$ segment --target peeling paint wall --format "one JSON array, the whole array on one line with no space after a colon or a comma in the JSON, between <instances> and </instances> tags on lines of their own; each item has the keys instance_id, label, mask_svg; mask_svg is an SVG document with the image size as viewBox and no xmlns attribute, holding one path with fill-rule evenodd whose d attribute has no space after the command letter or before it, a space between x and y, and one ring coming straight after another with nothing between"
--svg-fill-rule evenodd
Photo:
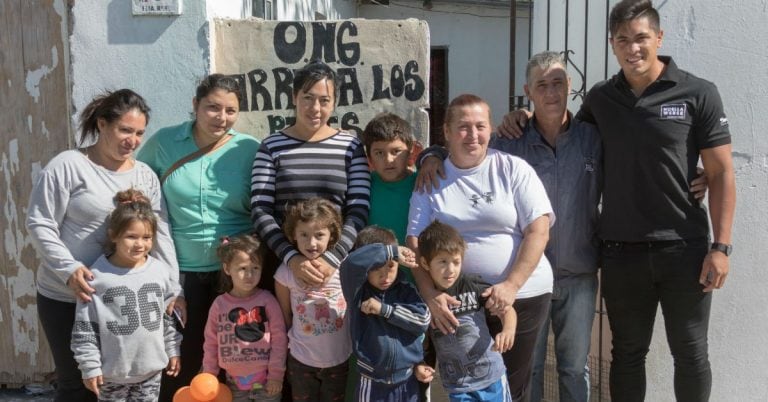
<instances>
[{"instance_id":1,"label":"peeling paint wall","mask_svg":"<svg viewBox=\"0 0 768 402\"><path fill-rule=\"evenodd\" d=\"M0 384L16 384L43 380L45 375L52 371L52 360L37 316L35 278L38 261L25 227L26 209L32 184L41 167L56 154L69 146L67 71L67 44L64 38L68 23L66 8L63 0L47 1L7 2L0 3L0 12L4 22L0 27L0 73L3 78L0 92Z\"/></svg>"}]
</instances>

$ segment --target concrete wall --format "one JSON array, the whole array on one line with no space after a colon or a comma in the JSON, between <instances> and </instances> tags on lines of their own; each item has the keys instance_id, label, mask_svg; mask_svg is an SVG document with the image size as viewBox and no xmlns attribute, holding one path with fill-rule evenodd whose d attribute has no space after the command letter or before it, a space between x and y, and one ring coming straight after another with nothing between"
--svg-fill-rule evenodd
<instances>
[{"instance_id":1,"label":"concrete wall","mask_svg":"<svg viewBox=\"0 0 768 402\"><path fill-rule=\"evenodd\" d=\"M765 0L743 0L735 8L732 3L715 0L656 1L656 5L662 17L661 25L665 33L661 54L673 56L678 66L717 84L721 94L733 137L733 156L736 173L737 205L733 239L735 250L730 262L731 272L725 287L715 292L710 323L710 357L713 369L712 401L768 401L768 318L765 285L768 281L768 272L763 265L768 259L768 158L768 122L761 113L768 109L768 56L764 50L768 35L768 30L763 29L768 16ZM663 316L659 313L647 365L648 384L646 401L674 401L672 378L673 369L663 327ZM590 18L588 43L587 88L600 80L605 68L605 1L592 1L589 10ZM575 50L574 62L584 69L584 3L571 1L568 48ZM550 49L562 51L565 47L565 0L552 0L549 15ZM546 49L547 15L546 2L538 1L534 13L534 52ZM608 76L619 70L612 54L608 49ZM582 84L574 69L570 68L575 88Z\"/></svg>"},{"instance_id":2,"label":"concrete wall","mask_svg":"<svg viewBox=\"0 0 768 402\"><path fill-rule=\"evenodd\" d=\"M736 8L732 3L716 0L679 0L659 3L665 37L661 53L673 56L678 66L716 83L720 91L733 138L733 152L738 196L733 240L735 250L730 263L731 271L725 288L715 292L710 325L710 356L713 367L713 386L712 401L764 401L768 400L768 297L765 289L768 279L765 263L768 259L768 143L765 135L768 125L763 113L768 109L768 55L764 50L768 39L766 2L762 0L742 0ZM661 401L672 400L671 363L662 327L657 325L651 352L649 356L649 400Z\"/></svg>"},{"instance_id":3,"label":"concrete wall","mask_svg":"<svg viewBox=\"0 0 768 402\"><path fill-rule=\"evenodd\" d=\"M427 84L429 73L429 32L426 22L413 19L393 21L389 20L351 19L338 21L294 22L278 21L215 19L213 46L217 50L214 71L236 76L242 83L245 95L240 105L241 114L235 128L261 138L294 123L295 112L292 97L293 70L303 67L308 61L320 59L337 70L339 85L339 96L332 122L334 126L361 133L366 124L378 113L388 111L398 114L411 122L420 140L426 141L426 137L420 134L428 132L428 117L425 111L429 94Z\"/></svg>"},{"instance_id":4,"label":"concrete wall","mask_svg":"<svg viewBox=\"0 0 768 402\"><path fill-rule=\"evenodd\" d=\"M432 10L423 10L421 1L390 1L389 7L373 5L361 5L359 9L359 17L375 19L392 19L415 18L427 21L430 30L431 46L443 46L448 48L449 100L462 93L474 93L484 98L492 106L494 120L499 123L508 109L509 81L509 24L510 8L509 3L498 5L480 5L470 2L434 1ZM528 55L528 19L527 8L518 10L517 31L518 50L515 63L518 67L516 76L517 94L521 96L524 79L524 68Z\"/></svg>"}]
</instances>

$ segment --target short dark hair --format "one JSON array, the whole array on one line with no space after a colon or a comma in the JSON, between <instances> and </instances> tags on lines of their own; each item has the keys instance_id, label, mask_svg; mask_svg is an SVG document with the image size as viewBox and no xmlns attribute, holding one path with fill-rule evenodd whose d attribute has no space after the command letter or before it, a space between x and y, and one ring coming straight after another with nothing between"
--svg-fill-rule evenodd
<instances>
[{"instance_id":1,"label":"short dark hair","mask_svg":"<svg viewBox=\"0 0 768 402\"><path fill-rule=\"evenodd\" d=\"M127 190L119 192L113 197L116 207L109 216L107 223L109 241L106 248L108 254L115 253L115 245L114 238L121 236L132 222L139 221L148 226L153 238L156 236L157 228L157 217L154 213L150 199L138 190L132 188Z\"/></svg>"},{"instance_id":2,"label":"short dark hair","mask_svg":"<svg viewBox=\"0 0 768 402\"><path fill-rule=\"evenodd\" d=\"M312 60L300 69L294 72L292 95L297 96L300 91L307 92L318 82L324 79L333 84L333 88L334 98L333 102L335 106L339 93L339 87L336 72L330 66L319 60Z\"/></svg>"},{"instance_id":3,"label":"short dark hair","mask_svg":"<svg viewBox=\"0 0 768 402\"><path fill-rule=\"evenodd\" d=\"M370 225L360 231L357 236L353 248L356 249L366 245L379 243L387 245L398 245L396 236L392 230L376 225Z\"/></svg>"},{"instance_id":4,"label":"short dark hair","mask_svg":"<svg viewBox=\"0 0 768 402\"><path fill-rule=\"evenodd\" d=\"M466 249L466 244L460 234L454 227L435 220L421 232L418 238L418 247L420 256L424 258L429 263L439 252L446 252L452 254L459 254L463 255Z\"/></svg>"},{"instance_id":5,"label":"short dark hair","mask_svg":"<svg viewBox=\"0 0 768 402\"><path fill-rule=\"evenodd\" d=\"M237 252L242 252L246 254L250 257L251 262L261 266L262 262L262 253L261 244L258 238L249 234L242 234L235 236L222 238L216 252L222 264L230 264ZM233 287L232 278L221 269L219 275L219 291L223 293L231 291Z\"/></svg>"},{"instance_id":6,"label":"short dark hair","mask_svg":"<svg viewBox=\"0 0 768 402\"><path fill-rule=\"evenodd\" d=\"M202 79L199 83L196 89L195 100L199 102L215 90L220 89L230 93L234 93L236 96L239 104L242 100L241 88L238 80L231 76L220 74L210 74Z\"/></svg>"},{"instance_id":7,"label":"short dark hair","mask_svg":"<svg viewBox=\"0 0 768 402\"><path fill-rule=\"evenodd\" d=\"M405 120L396 114L385 112L374 117L366 126L362 134L362 138L366 153L370 154L370 149L374 142L381 141L392 142L390 141L400 140L411 150L415 140L412 131L411 125Z\"/></svg>"},{"instance_id":8,"label":"short dark hair","mask_svg":"<svg viewBox=\"0 0 768 402\"><path fill-rule=\"evenodd\" d=\"M283 226L284 233L291 243L295 243L295 229L299 222L307 222L317 221L327 227L330 232L330 236L328 248L332 247L337 243L341 236L342 228L342 219L340 214L333 203L326 199L319 197L316 197L301 201L289 208L285 216L285 222Z\"/></svg>"},{"instance_id":9,"label":"short dark hair","mask_svg":"<svg viewBox=\"0 0 768 402\"><path fill-rule=\"evenodd\" d=\"M660 21L658 12L653 6L651 0L622 0L614 6L610 13L609 20L609 28L612 38L624 23L643 17L648 18L649 25L657 34L660 30Z\"/></svg>"},{"instance_id":10,"label":"short dark hair","mask_svg":"<svg viewBox=\"0 0 768 402\"><path fill-rule=\"evenodd\" d=\"M120 89L113 91L107 91L93 98L89 104L84 108L80 115L79 124L81 136L80 137L79 145L82 146L86 143L96 142L98 138L98 120L103 119L108 123L112 123L120 118L125 114L133 110L137 111L144 115L147 123L149 123L150 113L150 109L143 97L129 89Z\"/></svg>"}]
</instances>

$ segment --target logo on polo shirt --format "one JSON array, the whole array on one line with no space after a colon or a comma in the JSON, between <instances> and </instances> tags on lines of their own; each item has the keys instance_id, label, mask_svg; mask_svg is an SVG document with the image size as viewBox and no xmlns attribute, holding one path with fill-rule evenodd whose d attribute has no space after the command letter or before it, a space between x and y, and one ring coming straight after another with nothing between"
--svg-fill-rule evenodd
<instances>
[{"instance_id":1,"label":"logo on polo shirt","mask_svg":"<svg viewBox=\"0 0 768 402\"><path fill-rule=\"evenodd\" d=\"M687 106L684 102L679 104L665 104L661 105L660 110L660 117L663 119L685 119L687 114Z\"/></svg>"},{"instance_id":2,"label":"logo on polo shirt","mask_svg":"<svg viewBox=\"0 0 768 402\"><path fill-rule=\"evenodd\" d=\"M593 172L595 169L595 161L594 159L589 157L585 157L584 159L585 163L585 171L588 172Z\"/></svg>"},{"instance_id":3,"label":"logo on polo shirt","mask_svg":"<svg viewBox=\"0 0 768 402\"><path fill-rule=\"evenodd\" d=\"M727 126L728 124L728 119L725 117L721 117L719 120L721 126Z\"/></svg>"}]
</instances>

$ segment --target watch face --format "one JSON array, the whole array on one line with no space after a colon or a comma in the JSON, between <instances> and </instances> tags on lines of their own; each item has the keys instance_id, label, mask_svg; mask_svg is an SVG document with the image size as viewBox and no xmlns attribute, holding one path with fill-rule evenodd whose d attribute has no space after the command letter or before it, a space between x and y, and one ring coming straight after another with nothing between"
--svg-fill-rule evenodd
<instances>
[{"instance_id":1,"label":"watch face","mask_svg":"<svg viewBox=\"0 0 768 402\"><path fill-rule=\"evenodd\" d=\"M718 243L713 243L711 248L713 249L711 250L716 250L721 252L728 256L731 254L732 250L732 245L728 244Z\"/></svg>"}]
</instances>

